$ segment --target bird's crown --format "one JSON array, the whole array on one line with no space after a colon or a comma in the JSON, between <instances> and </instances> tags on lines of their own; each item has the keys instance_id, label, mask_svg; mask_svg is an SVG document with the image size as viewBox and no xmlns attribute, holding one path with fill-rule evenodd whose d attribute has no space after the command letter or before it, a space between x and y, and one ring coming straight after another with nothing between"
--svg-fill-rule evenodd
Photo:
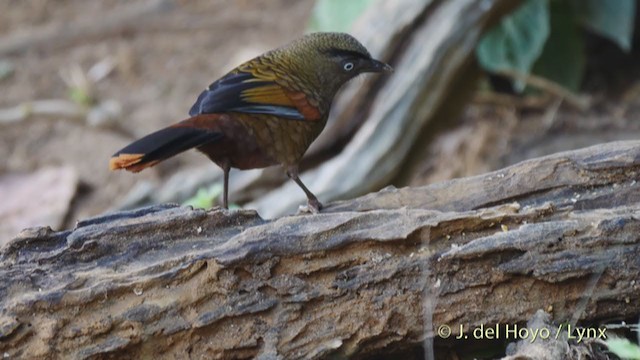
<instances>
[{"instance_id":1,"label":"bird's crown","mask_svg":"<svg viewBox=\"0 0 640 360\"><path fill-rule=\"evenodd\" d=\"M281 67L291 75L302 81L306 82L308 86L326 100L330 100L340 87L347 81L364 72L377 72L390 71L391 69L388 65L372 58L368 50L357 40L349 34L332 32L319 32L306 35L282 47L265 54L266 58L271 59L271 63Z\"/></svg>"},{"instance_id":2,"label":"bird's crown","mask_svg":"<svg viewBox=\"0 0 640 360\"><path fill-rule=\"evenodd\" d=\"M327 55L349 55L369 59L371 56L366 48L357 40L352 36L346 33L330 32L318 32L305 35L288 45L289 48L298 50L307 51L311 49Z\"/></svg>"}]
</instances>

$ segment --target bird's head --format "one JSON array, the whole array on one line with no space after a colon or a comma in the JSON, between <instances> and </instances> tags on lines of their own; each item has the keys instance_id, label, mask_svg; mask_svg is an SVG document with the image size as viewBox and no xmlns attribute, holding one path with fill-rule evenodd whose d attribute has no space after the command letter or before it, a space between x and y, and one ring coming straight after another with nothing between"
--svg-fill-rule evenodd
<instances>
[{"instance_id":1,"label":"bird's head","mask_svg":"<svg viewBox=\"0 0 640 360\"><path fill-rule=\"evenodd\" d=\"M388 64L372 58L368 51L360 42L350 35L345 33L321 32L307 35L282 48L296 63L296 69L304 73L305 77L316 83L320 88L324 96L332 98L342 85L353 78L363 73L374 72L388 72L393 70Z\"/></svg>"}]
</instances>

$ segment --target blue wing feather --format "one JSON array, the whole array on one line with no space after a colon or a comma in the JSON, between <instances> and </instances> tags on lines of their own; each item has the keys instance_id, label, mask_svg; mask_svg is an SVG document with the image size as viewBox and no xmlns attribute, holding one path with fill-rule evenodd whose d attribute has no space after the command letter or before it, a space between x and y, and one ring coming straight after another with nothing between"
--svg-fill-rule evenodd
<instances>
[{"instance_id":1,"label":"blue wing feather","mask_svg":"<svg viewBox=\"0 0 640 360\"><path fill-rule=\"evenodd\" d=\"M295 120L304 120L304 116L294 107L278 105L259 104L248 102L242 99L241 95L243 91L268 84L273 84L273 82L266 80L257 79L252 74L244 72L237 72L228 74L210 85L207 89L202 92L189 111L189 116L194 116L202 114L207 114L227 112L235 112L257 114L264 114L273 115Z\"/></svg>"}]
</instances>

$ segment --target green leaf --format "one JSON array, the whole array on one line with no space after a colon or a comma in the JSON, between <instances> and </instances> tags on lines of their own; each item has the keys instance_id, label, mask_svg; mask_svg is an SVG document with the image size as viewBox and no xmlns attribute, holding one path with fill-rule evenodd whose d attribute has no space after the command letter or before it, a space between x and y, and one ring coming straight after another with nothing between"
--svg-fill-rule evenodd
<instances>
[{"instance_id":1,"label":"green leaf","mask_svg":"<svg viewBox=\"0 0 640 360\"><path fill-rule=\"evenodd\" d=\"M640 348L638 345L631 343L628 339L620 338L611 338L606 340L606 344L610 351L614 353L617 356L623 359L627 359L640 360Z\"/></svg>"},{"instance_id":2,"label":"green leaf","mask_svg":"<svg viewBox=\"0 0 640 360\"><path fill-rule=\"evenodd\" d=\"M583 37L577 24L577 15L569 1L550 1L550 17L551 32L540 57L534 66L533 73L554 81L573 91L578 91L580 87L584 73L586 61L585 57Z\"/></svg>"},{"instance_id":3,"label":"green leaf","mask_svg":"<svg viewBox=\"0 0 640 360\"><path fill-rule=\"evenodd\" d=\"M636 0L580 0L573 3L579 13L581 23L596 33L613 41L625 51L630 51L634 27L634 22L636 11Z\"/></svg>"},{"instance_id":4,"label":"green leaf","mask_svg":"<svg viewBox=\"0 0 640 360\"><path fill-rule=\"evenodd\" d=\"M344 32L348 31L353 23L374 0L317 0L314 8L312 12L309 26L309 30L314 31L327 31Z\"/></svg>"},{"instance_id":5,"label":"green leaf","mask_svg":"<svg viewBox=\"0 0 640 360\"><path fill-rule=\"evenodd\" d=\"M69 89L69 96L71 100L78 104L83 106L87 106L91 105L94 101L87 91L78 87L74 87L74 88Z\"/></svg>"},{"instance_id":6,"label":"green leaf","mask_svg":"<svg viewBox=\"0 0 640 360\"><path fill-rule=\"evenodd\" d=\"M528 75L534 63L540 55L549 35L549 5L547 0L527 0L521 7L508 16L504 17L498 25L490 30L484 35L476 49L476 54L481 66L489 72L498 72L504 70L514 71L521 74ZM526 85L522 82L516 82L516 89L522 91Z\"/></svg>"},{"instance_id":7,"label":"green leaf","mask_svg":"<svg viewBox=\"0 0 640 360\"><path fill-rule=\"evenodd\" d=\"M217 183L208 188L201 188L197 191L196 195L189 199L182 204L191 206L195 208L199 208L208 209L213 207L214 200L222 194L223 190L223 184Z\"/></svg>"}]
</instances>

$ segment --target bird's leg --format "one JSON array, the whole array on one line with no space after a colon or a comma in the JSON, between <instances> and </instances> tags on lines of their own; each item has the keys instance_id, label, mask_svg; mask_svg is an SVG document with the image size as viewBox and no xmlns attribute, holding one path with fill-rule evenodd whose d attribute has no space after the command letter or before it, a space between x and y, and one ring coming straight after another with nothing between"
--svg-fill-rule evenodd
<instances>
[{"instance_id":1,"label":"bird's leg","mask_svg":"<svg viewBox=\"0 0 640 360\"><path fill-rule=\"evenodd\" d=\"M228 210L228 198L229 176L230 168L229 161L227 160L223 162L222 167L224 174L223 179L224 177L223 194L223 207Z\"/></svg>"},{"instance_id":2,"label":"bird's leg","mask_svg":"<svg viewBox=\"0 0 640 360\"><path fill-rule=\"evenodd\" d=\"M298 175L298 166L289 166L286 171L288 177L296 182L296 183L305 193L307 197L308 201L309 210L314 213L319 213L323 206L319 201L315 195L303 184Z\"/></svg>"}]
</instances>

